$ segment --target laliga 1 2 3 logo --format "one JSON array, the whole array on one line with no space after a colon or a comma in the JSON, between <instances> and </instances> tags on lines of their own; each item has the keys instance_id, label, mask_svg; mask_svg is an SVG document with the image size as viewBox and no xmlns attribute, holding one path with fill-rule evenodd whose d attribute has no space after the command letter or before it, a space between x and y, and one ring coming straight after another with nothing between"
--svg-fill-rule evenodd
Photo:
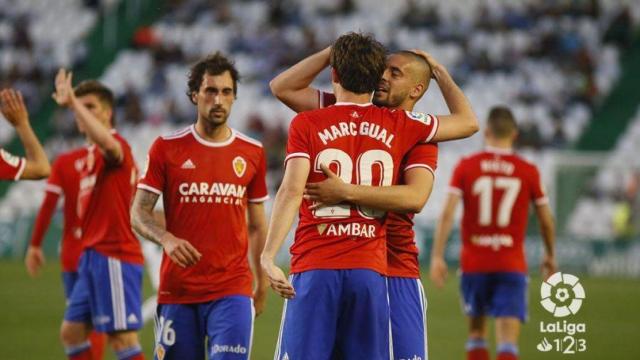
<instances>
[{"instance_id":1,"label":"laliga 1 2 3 logo","mask_svg":"<svg viewBox=\"0 0 640 360\"><path fill-rule=\"evenodd\" d=\"M573 275L565 273L557 272L551 276L542 284L540 289L541 299L541 303L545 310L551 313L556 317L561 318L572 314L576 314L580 309L585 298L585 293L584 289L580 283L579 278Z\"/></svg>"},{"instance_id":2,"label":"laliga 1 2 3 logo","mask_svg":"<svg viewBox=\"0 0 640 360\"><path fill-rule=\"evenodd\" d=\"M563 318L578 313L586 297L584 289L580 283L579 278L574 275L558 272L551 276L541 284L540 292L541 298L541 304L545 310L552 314L556 318ZM560 336L548 340L546 336L542 340L536 347L538 351L545 352L554 351L564 354L574 354L578 352L584 352L587 348L586 340L580 336L586 332L586 323L577 323L565 320L558 321L546 323L543 321L540 322L540 332L545 333L549 336Z\"/></svg>"}]
</instances>

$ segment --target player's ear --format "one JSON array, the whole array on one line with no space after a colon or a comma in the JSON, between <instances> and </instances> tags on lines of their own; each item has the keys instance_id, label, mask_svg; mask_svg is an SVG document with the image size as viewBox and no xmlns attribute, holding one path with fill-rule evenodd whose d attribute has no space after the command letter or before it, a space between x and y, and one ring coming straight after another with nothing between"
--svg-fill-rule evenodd
<instances>
[{"instance_id":1,"label":"player's ear","mask_svg":"<svg viewBox=\"0 0 640 360\"><path fill-rule=\"evenodd\" d=\"M191 100L193 104L197 105L197 93L194 91L192 91L191 94Z\"/></svg>"},{"instance_id":2,"label":"player's ear","mask_svg":"<svg viewBox=\"0 0 640 360\"><path fill-rule=\"evenodd\" d=\"M425 85L422 83L417 83L416 85L412 87L410 94L411 98L416 99L421 97L425 90Z\"/></svg>"}]
</instances>

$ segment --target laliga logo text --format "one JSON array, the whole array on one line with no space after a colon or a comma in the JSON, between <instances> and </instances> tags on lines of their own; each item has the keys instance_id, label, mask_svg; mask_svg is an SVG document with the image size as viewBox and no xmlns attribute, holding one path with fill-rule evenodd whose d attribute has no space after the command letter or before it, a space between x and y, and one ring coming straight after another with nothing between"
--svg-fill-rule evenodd
<instances>
[{"instance_id":1,"label":"laliga logo text","mask_svg":"<svg viewBox=\"0 0 640 360\"><path fill-rule=\"evenodd\" d=\"M556 318L563 318L578 313L586 296L583 286L579 283L579 278L573 275L565 273L557 272L551 276L541 284L540 292L541 298L541 306ZM565 320L558 321L546 323L541 320L539 329L541 333L548 333L550 337L554 334L564 334L564 337L552 338L550 342L545 336L536 348L542 352L548 352L553 350L565 354L573 354L586 351L586 339L574 337L578 334L586 333L586 323L577 323Z\"/></svg>"}]
</instances>

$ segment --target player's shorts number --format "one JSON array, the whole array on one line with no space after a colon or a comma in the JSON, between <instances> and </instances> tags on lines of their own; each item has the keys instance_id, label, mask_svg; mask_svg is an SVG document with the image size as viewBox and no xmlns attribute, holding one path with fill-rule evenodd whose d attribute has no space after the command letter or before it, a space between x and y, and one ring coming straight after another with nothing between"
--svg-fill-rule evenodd
<instances>
[{"instance_id":1,"label":"player's shorts number","mask_svg":"<svg viewBox=\"0 0 640 360\"><path fill-rule=\"evenodd\" d=\"M176 340L176 331L172 328L173 320L167 320L162 316L160 316L156 331L156 338L157 336L156 342L160 343L159 339L163 345L170 346L174 345Z\"/></svg>"},{"instance_id":2,"label":"player's shorts number","mask_svg":"<svg viewBox=\"0 0 640 360\"><path fill-rule=\"evenodd\" d=\"M517 178L507 177L499 177L481 176L473 183L473 195L479 195L479 202L478 223L483 226L489 226L492 222L493 194L494 188L505 190L499 205L496 224L500 227L505 227L510 223L513 207L519 193L521 186L521 180Z\"/></svg>"},{"instance_id":3,"label":"player's shorts number","mask_svg":"<svg viewBox=\"0 0 640 360\"><path fill-rule=\"evenodd\" d=\"M393 157L387 151L381 150L368 150L359 155L356 161L356 180L355 184L374 186L388 186L392 185L394 169ZM354 161L347 153L342 150L333 148L329 148L321 151L316 157L314 164L314 171L322 173L320 166L322 164L329 166L333 163L336 167L336 173L345 183L353 183L353 173ZM342 218L346 218L350 216L351 212L351 206L347 205L333 205L314 210L314 217ZM385 212L379 210L358 206L357 209L359 214L365 218L379 218L384 216ZM373 185L374 171L375 167L379 169L380 177L379 183Z\"/></svg>"}]
</instances>

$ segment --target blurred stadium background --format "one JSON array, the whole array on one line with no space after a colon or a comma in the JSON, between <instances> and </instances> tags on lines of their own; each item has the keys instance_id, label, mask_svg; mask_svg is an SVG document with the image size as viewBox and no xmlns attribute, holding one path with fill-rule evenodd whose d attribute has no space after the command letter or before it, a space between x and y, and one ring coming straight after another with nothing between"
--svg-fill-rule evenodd
<instances>
[{"instance_id":1,"label":"blurred stadium background","mask_svg":"<svg viewBox=\"0 0 640 360\"><path fill-rule=\"evenodd\" d=\"M56 108L50 98L56 69L63 66L74 70L74 79L99 78L117 93L117 128L132 145L139 167L143 165L148 147L156 136L171 132L195 121L195 110L185 95L188 66L198 58L218 49L233 57L243 77L230 119L231 125L262 141L267 149L270 187L273 195L279 184L288 125L293 113L269 94L268 81L280 71L331 43L341 33L356 30L371 32L391 50L419 48L431 53L448 68L467 95L482 123L491 105L506 104L513 109L521 129L518 150L540 167L552 201L558 228L557 254L561 270L581 276L588 297L578 318L587 323L590 351L574 356L581 359L640 359L640 313L637 308L640 291L640 63L640 0L397 0L235 0L0 0L0 87L14 87L24 92L37 133L51 156L82 143L70 113ZM41 279L28 279L21 262L44 191L44 181L0 184L0 347L3 359L62 358L57 332L64 304L56 262L61 216L55 219L45 241L50 260ZM457 286L454 275L444 291L436 291L428 282L430 347L432 359L461 358L466 333L458 304ZM483 147L479 133L470 139L441 145L435 187L427 206L416 218L418 239L426 266L435 221L440 211L451 170L460 157ZM551 319L538 304L538 276L531 280L531 325L525 327L522 348L523 358L563 358L534 350L542 337L536 322ZM280 317L280 301L274 297L266 314L256 324L254 359L271 358ZM439 114L448 112L434 81L416 110ZM542 246L532 220L527 247L531 270L535 275ZM0 146L21 153L12 128L0 120ZM455 233L446 254L454 269L460 245ZM152 346L151 326L146 326L143 339L148 354ZM327 72L316 81L318 88L330 88Z\"/></svg>"}]
</instances>

